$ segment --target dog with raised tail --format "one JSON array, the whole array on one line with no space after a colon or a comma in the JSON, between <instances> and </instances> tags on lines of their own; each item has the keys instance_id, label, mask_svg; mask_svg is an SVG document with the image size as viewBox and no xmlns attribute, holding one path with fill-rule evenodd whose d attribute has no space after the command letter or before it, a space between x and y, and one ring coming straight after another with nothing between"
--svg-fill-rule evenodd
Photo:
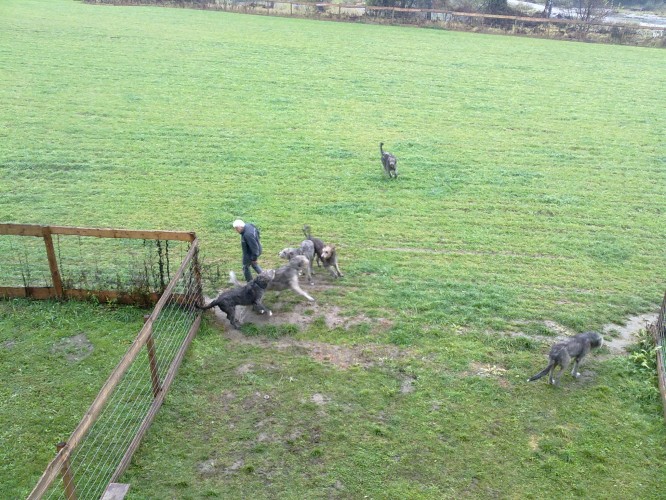
<instances>
[{"instance_id":1,"label":"dog with raised tail","mask_svg":"<svg viewBox=\"0 0 666 500\"><path fill-rule=\"evenodd\" d=\"M392 154L383 150L383 141L380 144L380 150L381 160L385 173L391 178L397 179L398 174L397 167L397 158Z\"/></svg>"},{"instance_id":2,"label":"dog with raised tail","mask_svg":"<svg viewBox=\"0 0 666 500\"><path fill-rule=\"evenodd\" d=\"M581 374L577 371L579 365L585 356L589 353L592 348L600 348L603 344L603 338L598 332L585 332L569 338L565 341L554 344L551 349L549 355L549 363L542 371L531 377L527 381L529 382L537 380L549 374L549 384L557 385L563 373L568 367L573 358L574 363L571 374L574 378L578 378ZM560 368L559 372L555 375L555 369L559 366Z\"/></svg>"},{"instance_id":3,"label":"dog with raised tail","mask_svg":"<svg viewBox=\"0 0 666 500\"><path fill-rule=\"evenodd\" d=\"M265 313L272 316L272 312L261 303L261 301L269 284L275 276L275 270L268 270L262 272L255 278L242 287L238 286L220 293L217 298L203 306L196 306L200 309L205 310L218 306L221 311L225 313L232 326L237 329L240 329L240 323L236 317L235 312L236 306L241 305L245 306L252 305L258 312ZM235 274L231 271L230 277L235 280Z\"/></svg>"},{"instance_id":4,"label":"dog with raised tail","mask_svg":"<svg viewBox=\"0 0 666 500\"><path fill-rule=\"evenodd\" d=\"M307 239L313 243L314 247L314 251L318 267L322 264L335 278L343 276L339 268L336 249L334 245L328 245L318 238L312 237L311 230L309 225L303 225L303 231Z\"/></svg>"}]
</instances>

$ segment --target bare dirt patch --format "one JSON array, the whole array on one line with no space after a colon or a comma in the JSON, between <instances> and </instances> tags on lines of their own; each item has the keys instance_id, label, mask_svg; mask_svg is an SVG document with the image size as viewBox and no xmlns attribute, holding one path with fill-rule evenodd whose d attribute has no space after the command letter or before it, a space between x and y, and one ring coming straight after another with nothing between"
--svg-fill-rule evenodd
<instances>
[{"instance_id":1,"label":"bare dirt patch","mask_svg":"<svg viewBox=\"0 0 666 500\"><path fill-rule=\"evenodd\" d=\"M13 340L8 340L0 343L0 349L11 350L17 343L17 341Z\"/></svg>"},{"instance_id":2,"label":"bare dirt patch","mask_svg":"<svg viewBox=\"0 0 666 500\"><path fill-rule=\"evenodd\" d=\"M604 336L604 346L608 347L612 354L622 354L627 352L627 347L636 342L635 334L641 330L656 322L659 313L648 313L640 315L632 316L627 318L625 323L621 325L613 324L608 324L603 327L602 332ZM508 332L504 332L505 335L513 337L521 337L535 339L544 339L554 344L578 333L552 320L546 320L542 322L546 328L555 334L555 337L540 335L529 335L520 331Z\"/></svg>"},{"instance_id":3,"label":"bare dirt patch","mask_svg":"<svg viewBox=\"0 0 666 500\"><path fill-rule=\"evenodd\" d=\"M496 379L501 387L508 387L508 382L506 379L506 375L507 369L495 365L473 362L470 365L470 370L463 373L463 375L469 377L471 376Z\"/></svg>"},{"instance_id":4,"label":"bare dirt patch","mask_svg":"<svg viewBox=\"0 0 666 500\"><path fill-rule=\"evenodd\" d=\"M323 395L319 393L314 393L311 398L310 397L311 401L320 406L327 405L330 401L330 397Z\"/></svg>"},{"instance_id":5,"label":"bare dirt patch","mask_svg":"<svg viewBox=\"0 0 666 500\"><path fill-rule=\"evenodd\" d=\"M626 352L628 346L636 342L635 335L639 330L646 329L651 324L656 322L658 315L657 313L650 313L641 315L629 317L623 325L610 324L604 325L603 330L605 343L613 352Z\"/></svg>"},{"instance_id":6,"label":"bare dirt patch","mask_svg":"<svg viewBox=\"0 0 666 500\"><path fill-rule=\"evenodd\" d=\"M92 343L91 343L83 332L75 336L62 339L52 346L51 351L54 354L61 355L68 361L73 363L78 362L86 358L92 354L94 347Z\"/></svg>"},{"instance_id":7,"label":"bare dirt patch","mask_svg":"<svg viewBox=\"0 0 666 500\"><path fill-rule=\"evenodd\" d=\"M411 376L408 376L402 380L400 389L400 393L403 394L407 394L411 393L415 391L415 386L416 378Z\"/></svg>"},{"instance_id":8,"label":"bare dirt patch","mask_svg":"<svg viewBox=\"0 0 666 500\"><path fill-rule=\"evenodd\" d=\"M222 327L225 337L238 343L267 348L300 350L318 362L331 364L341 369L346 369L352 366L369 367L406 356L407 352L394 346L370 344L351 346L334 345L322 342L297 340L287 336L274 339L263 337L249 337L231 327L225 315L217 307L213 311L216 322ZM272 305L274 314L272 316L257 314L249 307L238 307L237 313L243 323L266 324L294 324L300 327L306 326L322 316L328 328L348 328L367 323L372 330L381 331L389 328L392 323L384 318L370 318L364 315L350 316L343 316L341 308L334 306L324 306L307 303L294 304L292 310L286 311L281 310L280 302ZM237 369L237 373L250 371L253 367L244 365Z\"/></svg>"}]
</instances>

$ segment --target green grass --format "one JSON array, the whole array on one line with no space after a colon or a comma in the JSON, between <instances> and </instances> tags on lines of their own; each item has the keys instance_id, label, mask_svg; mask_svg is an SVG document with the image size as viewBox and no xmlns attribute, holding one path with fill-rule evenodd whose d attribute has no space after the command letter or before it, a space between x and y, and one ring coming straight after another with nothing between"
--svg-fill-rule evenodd
<instances>
[{"instance_id":1,"label":"green grass","mask_svg":"<svg viewBox=\"0 0 666 500\"><path fill-rule=\"evenodd\" d=\"M276 350L230 342L207 324L189 352L173 390L124 479L132 483L130 498L299 498L324 496L390 498L590 496L656 498L666 487L664 418L652 383L625 357L602 356L587 362L594 377L553 389L523 381L543 366L545 345L539 340L502 337L507 330L542 336L544 319L580 331L653 310L664 294L666 186L666 60L662 50L379 26L321 22L177 9L104 7L63 0L5 0L0 9L0 221L68 225L193 230L200 236L210 290L223 284L227 269L240 269L240 247L230 222L240 216L261 226L265 267L278 265L277 251L302 241L301 225L310 224L315 235L338 245L344 278L335 288L316 294L321 309L336 306L348 315L387 319L387 327L327 328L322 320L307 328L246 326L248 336L285 337L336 344L401 348L398 358L344 371L316 361L297 349ZM24 304L2 302L2 341L14 339L11 326L31 318L20 338L38 344L34 360L0 348L3 378L10 380L20 361L38 379L46 369L58 383L91 386L79 402L68 399L58 428L35 421L23 432L11 422L43 406L46 413L54 409L30 393L2 409L3 453L22 436L16 450L38 454L22 462L4 459L0 483L9 485L9 497L23 497L51 456L53 444L67 435L124 349L122 345L95 363L94 375L80 371L69 381L70 370L45 354L59 338L85 331L113 332L117 313L133 318L117 335L127 340L138 331L142 312L107 312L89 305ZM379 141L399 158L400 178L394 183L381 176ZM45 318L81 317L84 325L51 331ZM477 375L476 364L499 368L492 376ZM0 237L0 276L9 249ZM412 393L400 392L405 379L414 379ZM236 369L249 363L254 368L240 375ZM46 384L39 393L58 394ZM16 391L28 383L15 379Z\"/></svg>"},{"instance_id":2,"label":"green grass","mask_svg":"<svg viewBox=\"0 0 666 500\"><path fill-rule=\"evenodd\" d=\"M0 385L0 421L2 425L0 436L0 480L4 498L21 498L27 495L43 472L46 465L56 455L56 444L68 438L94 399L106 379L127 349L143 325L143 310L128 307L118 308L77 303L33 302L22 300L0 301L0 371L3 381ZM69 337L85 335L85 344L67 343Z\"/></svg>"}]
</instances>

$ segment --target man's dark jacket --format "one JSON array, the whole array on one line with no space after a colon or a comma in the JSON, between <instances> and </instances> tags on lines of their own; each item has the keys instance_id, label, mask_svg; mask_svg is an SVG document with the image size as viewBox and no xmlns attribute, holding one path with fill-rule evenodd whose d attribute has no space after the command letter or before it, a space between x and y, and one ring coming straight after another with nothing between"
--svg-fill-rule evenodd
<instances>
[{"instance_id":1,"label":"man's dark jacket","mask_svg":"<svg viewBox=\"0 0 666 500\"><path fill-rule=\"evenodd\" d=\"M258 229L253 225L249 223L246 223L244 229L240 235L241 237L241 244L243 255L243 264L247 265L257 260L262 253L262 249L260 241L260 237Z\"/></svg>"}]
</instances>

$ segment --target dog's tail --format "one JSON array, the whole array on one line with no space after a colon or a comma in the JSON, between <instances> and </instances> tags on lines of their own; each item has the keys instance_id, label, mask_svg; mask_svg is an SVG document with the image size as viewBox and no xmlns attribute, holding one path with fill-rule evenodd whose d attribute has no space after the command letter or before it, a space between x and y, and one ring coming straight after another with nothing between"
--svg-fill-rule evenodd
<instances>
[{"instance_id":1,"label":"dog's tail","mask_svg":"<svg viewBox=\"0 0 666 500\"><path fill-rule=\"evenodd\" d=\"M210 303L203 306L201 306L197 304L196 307L197 309L204 310L210 309L216 305L215 301L211 301Z\"/></svg>"},{"instance_id":2,"label":"dog's tail","mask_svg":"<svg viewBox=\"0 0 666 500\"><path fill-rule=\"evenodd\" d=\"M236 276L235 272L231 271L230 270L229 277L229 283L234 285L237 286L242 286L242 285L238 280L236 277Z\"/></svg>"},{"instance_id":3,"label":"dog's tail","mask_svg":"<svg viewBox=\"0 0 666 500\"><path fill-rule=\"evenodd\" d=\"M548 374L554 364L553 362L550 362L546 368L540 372L533 376L528 379L527 382L529 382L537 380L543 377L547 374Z\"/></svg>"},{"instance_id":4,"label":"dog's tail","mask_svg":"<svg viewBox=\"0 0 666 500\"><path fill-rule=\"evenodd\" d=\"M303 227L303 231L306 238L306 239L310 240L311 238L311 229L309 225L304 225Z\"/></svg>"}]
</instances>

